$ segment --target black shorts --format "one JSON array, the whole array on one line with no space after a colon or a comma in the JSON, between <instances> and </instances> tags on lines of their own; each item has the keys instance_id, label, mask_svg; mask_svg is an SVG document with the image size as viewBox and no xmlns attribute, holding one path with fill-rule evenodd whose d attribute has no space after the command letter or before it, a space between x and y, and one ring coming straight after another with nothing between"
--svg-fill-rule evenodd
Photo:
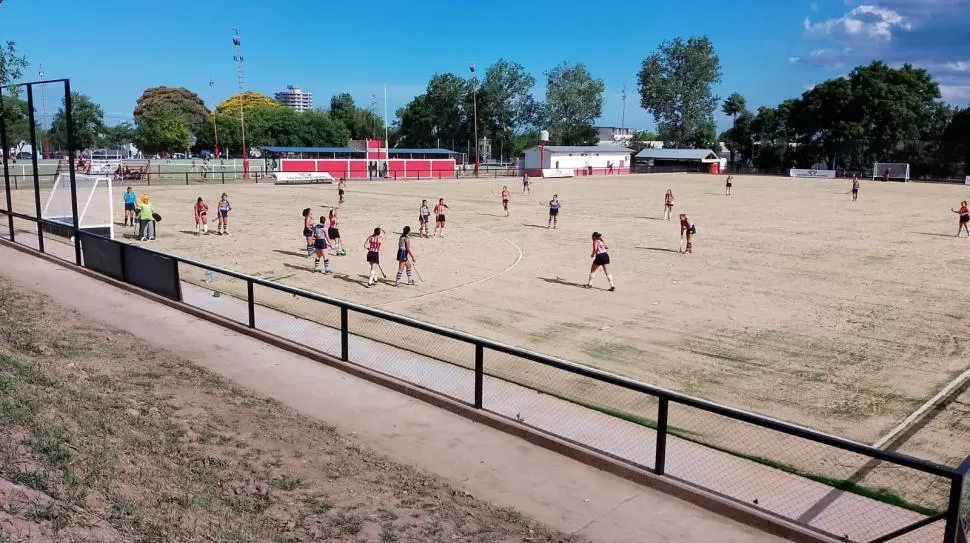
<instances>
[{"instance_id":1,"label":"black shorts","mask_svg":"<svg viewBox=\"0 0 970 543\"><path fill-rule=\"evenodd\" d=\"M408 260L408 253L406 249L399 249L396 256L396 260L399 262L407 262Z\"/></svg>"},{"instance_id":2,"label":"black shorts","mask_svg":"<svg viewBox=\"0 0 970 543\"><path fill-rule=\"evenodd\" d=\"M446 220L446 216L442 214L438 214L440 215L437 215L436 220L437 222L444 223Z\"/></svg>"},{"instance_id":3,"label":"black shorts","mask_svg":"<svg viewBox=\"0 0 970 543\"><path fill-rule=\"evenodd\" d=\"M966 223L970 222L970 215L961 215L960 218L960 222L962 223Z\"/></svg>"},{"instance_id":4,"label":"black shorts","mask_svg":"<svg viewBox=\"0 0 970 543\"><path fill-rule=\"evenodd\" d=\"M429 221L430 217L429 215L422 215L420 216L419 217L419 222L426 223Z\"/></svg>"},{"instance_id":5,"label":"black shorts","mask_svg":"<svg viewBox=\"0 0 970 543\"><path fill-rule=\"evenodd\" d=\"M223 218L227 218L229 213L229 210L219 210L219 215Z\"/></svg>"},{"instance_id":6,"label":"black shorts","mask_svg":"<svg viewBox=\"0 0 970 543\"><path fill-rule=\"evenodd\" d=\"M689 232L692 235L696 235L696 225L691 225Z\"/></svg>"},{"instance_id":7,"label":"black shorts","mask_svg":"<svg viewBox=\"0 0 970 543\"><path fill-rule=\"evenodd\" d=\"M379 264L379 253L376 251L368 251L366 258L367 263Z\"/></svg>"},{"instance_id":8,"label":"black shorts","mask_svg":"<svg viewBox=\"0 0 970 543\"><path fill-rule=\"evenodd\" d=\"M313 235L312 231L308 228L304 228L303 232L303 236L307 238L313 237Z\"/></svg>"},{"instance_id":9,"label":"black shorts","mask_svg":"<svg viewBox=\"0 0 970 543\"><path fill-rule=\"evenodd\" d=\"M331 240L339 239L340 238L339 229L333 227L329 227L331 228L328 228L328 236L329 236Z\"/></svg>"},{"instance_id":10,"label":"black shorts","mask_svg":"<svg viewBox=\"0 0 970 543\"><path fill-rule=\"evenodd\" d=\"M549 213L550 216L557 216L559 212L559 209L556 209L550 208Z\"/></svg>"},{"instance_id":11,"label":"black shorts","mask_svg":"<svg viewBox=\"0 0 970 543\"><path fill-rule=\"evenodd\" d=\"M327 245L326 240L322 239L315 239L313 246L314 246L314 249L318 250L322 250L327 248Z\"/></svg>"},{"instance_id":12,"label":"black shorts","mask_svg":"<svg viewBox=\"0 0 970 543\"><path fill-rule=\"evenodd\" d=\"M124 206L125 211L135 211L135 204L133 203L125 203Z\"/></svg>"},{"instance_id":13,"label":"black shorts","mask_svg":"<svg viewBox=\"0 0 970 543\"><path fill-rule=\"evenodd\" d=\"M860 190L855 188L851 190L851 193L855 195L856 193L857 195L859 191Z\"/></svg>"},{"instance_id":14,"label":"black shorts","mask_svg":"<svg viewBox=\"0 0 970 543\"><path fill-rule=\"evenodd\" d=\"M343 196L345 191L343 190L345 189L338 189L338 194L339 196Z\"/></svg>"},{"instance_id":15,"label":"black shorts","mask_svg":"<svg viewBox=\"0 0 970 543\"><path fill-rule=\"evenodd\" d=\"M593 264L600 266L610 264L610 259L608 253L601 253L596 255L594 259Z\"/></svg>"}]
</instances>

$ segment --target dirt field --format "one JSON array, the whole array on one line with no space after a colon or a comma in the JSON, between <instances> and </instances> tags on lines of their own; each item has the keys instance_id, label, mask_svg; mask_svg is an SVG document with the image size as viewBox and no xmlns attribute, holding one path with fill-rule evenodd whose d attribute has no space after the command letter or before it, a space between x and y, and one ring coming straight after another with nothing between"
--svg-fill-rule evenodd
<instances>
[{"instance_id":1,"label":"dirt field","mask_svg":"<svg viewBox=\"0 0 970 543\"><path fill-rule=\"evenodd\" d=\"M703 174L536 181L531 195L523 195L518 184L512 186L511 218L503 217L498 194L506 180L352 183L340 215L348 256L332 258L334 278L308 273L299 209L311 206L319 216L337 202L335 186L282 187L266 185L163 187L149 193L165 220L152 247L359 303L371 305L615 372L651 383L868 442L875 441L964 369L967 292L962 275L970 260L970 240L955 238L956 216L949 211L970 193L964 186L864 182L859 203L851 203L847 182L757 177L737 178L732 197L723 196L723 178ZM423 197L431 204L440 196L451 206L445 239L414 239L422 281L415 287L365 289L364 239L377 224L388 230L382 265L393 281L396 234L406 224L417 230L417 209ZM214 205L221 191L228 190L233 207L230 237L194 237L191 207L197 195ZM618 291L609 293L601 271L593 289L585 290L592 230L605 233ZM663 192L673 188L677 212L687 212L698 226L693 255L679 255L679 224L660 220ZM558 230L546 230L546 202L557 192L563 205ZM935 451L940 460L962 459L968 453L958 439L948 451ZM216 289L242 295L242 284L217 277ZM202 271L183 268L183 280L201 281Z\"/></svg>"},{"instance_id":2,"label":"dirt field","mask_svg":"<svg viewBox=\"0 0 970 543\"><path fill-rule=\"evenodd\" d=\"M579 541L552 533L513 510L501 510L454 489L436 477L393 462L336 433L333 428L243 390L191 364L140 344L133 336L89 322L84 323L49 300L19 295L0 283L0 542L146 541L381 541L465 541L470 542Z\"/></svg>"}]
</instances>

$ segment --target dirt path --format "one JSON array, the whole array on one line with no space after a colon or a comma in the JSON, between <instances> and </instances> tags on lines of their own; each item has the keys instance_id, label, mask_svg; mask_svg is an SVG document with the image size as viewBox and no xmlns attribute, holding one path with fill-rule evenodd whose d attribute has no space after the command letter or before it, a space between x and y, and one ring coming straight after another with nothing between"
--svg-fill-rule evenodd
<instances>
[{"instance_id":1,"label":"dirt path","mask_svg":"<svg viewBox=\"0 0 970 543\"><path fill-rule=\"evenodd\" d=\"M438 477L392 461L337 433L334 428L239 388L209 372L127 334L92 322L48 299L20 294L0 281L0 535L0 541L74 541L84 537L100 541L152 540L157 541L582 541L578 538L557 534L512 510L494 507L450 486Z\"/></svg>"}]
</instances>

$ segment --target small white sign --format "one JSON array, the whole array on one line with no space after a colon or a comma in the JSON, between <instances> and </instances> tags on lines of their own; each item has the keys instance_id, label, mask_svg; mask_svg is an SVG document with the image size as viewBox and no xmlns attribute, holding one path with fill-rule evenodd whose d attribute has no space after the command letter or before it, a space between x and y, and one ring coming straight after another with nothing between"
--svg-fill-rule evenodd
<instances>
[{"instance_id":1,"label":"small white sign","mask_svg":"<svg viewBox=\"0 0 970 543\"><path fill-rule=\"evenodd\" d=\"M835 179L837 172L834 170L799 169L798 169L790 169L790 177L797 178L814 178Z\"/></svg>"},{"instance_id":2,"label":"small white sign","mask_svg":"<svg viewBox=\"0 0 970 543\"><path fill-rule=\"evenodd\" d=\"M966 176L965 180L965 184L968 185L970 185L970 176Z\"/></svg>"},{"instance_id":3,"label":"small white sign","mask_svg":"<svg viewBox=\"0 0 970 543\"><path fill-rule=\"evenodd\" d=\"M325 172L277 172L272 175L279 181L285 182L294 181L333 181L334 177L330 174Z\"/></svg>"},{"instance_id":4,"label":"small white sign","mask_svg":"<svg viewBox=\"0 0 970 543\"><path fill-rule=\"evenodd\" d=\"M547 178L560 178L575 177L575 172L571 169L542 169L542 177Z\"/></svg>"}]
</instances>

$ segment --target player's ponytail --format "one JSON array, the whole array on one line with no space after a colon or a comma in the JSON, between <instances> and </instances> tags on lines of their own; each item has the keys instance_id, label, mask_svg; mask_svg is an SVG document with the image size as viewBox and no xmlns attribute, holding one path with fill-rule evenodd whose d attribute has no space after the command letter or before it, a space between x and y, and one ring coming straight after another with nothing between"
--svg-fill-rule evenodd
<instances>
[{"instance_id":1,"label":"player's ponytail","mask_svg":"<svg viewBox=\"0 0 970 543\"><path fill-rule=\"evenodd\" d=\"M594 240L600 239L603 236L598 232L593 231L592 238Z\"/></svg>"},{"instance_id":2,"label":"player's ponytail","mask_svg":"<svg viewBox=\"0 0 970 543\"><path fill-rule=\"evenodd\" d=\"M403 229L402 233L402 237L407 237L410 233L411 230L409 226L405 226Z\"/></svg>"},{"instance_id":3,"label":"player's ponytail","mask_svg":"<svg viewBox=\"0 0 970 543\"><path fill-rule=\"evenodd\" d=\"M307 217L310 215L311 209L312 208L305 208L304 210L303 208L302 215L303 217Z\"/></svg>"}]
</instances>

